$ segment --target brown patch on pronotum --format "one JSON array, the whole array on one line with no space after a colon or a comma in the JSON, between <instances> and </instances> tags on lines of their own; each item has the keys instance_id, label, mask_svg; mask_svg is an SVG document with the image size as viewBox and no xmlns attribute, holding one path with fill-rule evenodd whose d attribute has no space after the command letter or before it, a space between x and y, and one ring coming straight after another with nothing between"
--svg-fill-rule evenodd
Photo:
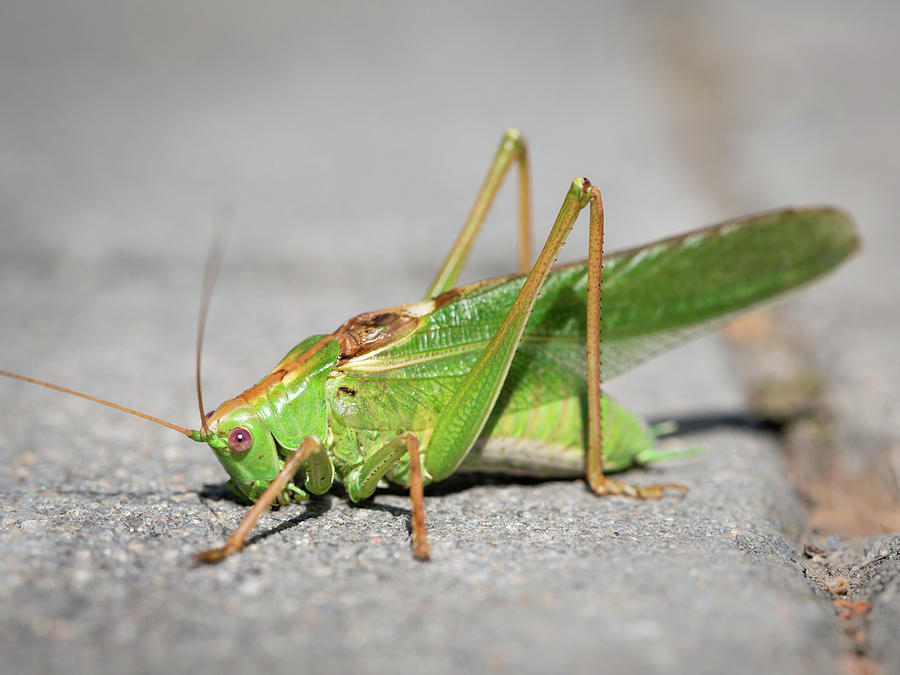
<instances>
[{"instance_id":1,"label":"brown patch on pronotum","mask_svg":"<svg viewBox=\"0 0 900 675\"><path fill-rule=\"evenodd\" d=\"M339 386L337 390L348 395L352 397L352 396L356 396L357 392L357 391L348 387L343 386Z\"/></svg>"},{"instance_id":2,"label":"brown patch on pronotum","mask_svg":"<svg viewBox=\"0 0 900 675\"><path fill-rule=\"evenodd\" d=\"M391 344L415 330L426 315L434 309L434 303L428 302L399 306L391 309L361 314L345 322L333 335L340 343L340 353L338 365L350 359L372 351L378 348Z\"/></svg>"}]
</instances>

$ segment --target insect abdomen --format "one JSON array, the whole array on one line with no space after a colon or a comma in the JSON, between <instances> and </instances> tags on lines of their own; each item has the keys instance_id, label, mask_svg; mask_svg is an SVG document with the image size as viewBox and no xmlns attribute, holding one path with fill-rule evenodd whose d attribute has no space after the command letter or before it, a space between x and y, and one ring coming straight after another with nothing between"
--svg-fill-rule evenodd
<instances>
[{"instance_id":1,"label":"insect abdomen","mask_svg":"<svg viewBox=\"0 0 900 675\"><path fill-rule=\"evenodd\" d=\"M465 471L492 471L537 477L578 477L585 474L586 395L565 398L528 409L509 412L499 410L492 414L483 433L459 468ZM635 464L639 455L653 447L654 437L642 422L609 397L603 396L604 471L624 470Z\"/></svg>"}]
</instances>

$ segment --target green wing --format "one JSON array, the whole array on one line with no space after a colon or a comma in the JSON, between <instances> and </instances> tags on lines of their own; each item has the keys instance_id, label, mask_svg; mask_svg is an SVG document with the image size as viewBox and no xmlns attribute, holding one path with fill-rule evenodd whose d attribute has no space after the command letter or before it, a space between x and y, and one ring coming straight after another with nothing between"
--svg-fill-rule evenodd
<instances>
[{"instance_id":1,"label":"green wing","mask_svg":"<svg viewBox=\"0 0 900 675\"><path fill-rule=\"evenodd\" d=\"M722 324L735 315L810 282L836 267L858 247L854 226L848 216L830 207L774 212L732 221L607 256L604 261L601 332L601 356L605 381L657 353ZM457 381L471 366L501 322L524 280L519 275L463 286L437 298L438 307L424 319L417 330L399 343L345 363L342 370L362 388L372 387L368 405L394 410L416 411L420 422L426 410L437 411ZM586 262L558 267L547 280L514 359L497 407L510 412L585 391ZM370 409L368 419L377 420L382 414Z\"/></svg>"},{"instance_id":2,"label":"green wing","mask_svg":"<svg viewBox=\"0 0 900 675\"><path fill-rule=\"evenodd\" d=\"M612 255L604 269L603 302L604 331L602 336L605 377L612 377L657 353L698 334L720 326L736 315L813 281L835 268L859 246L853 223L845 213L831 208L779 211L727 222Z\"/></svg>"}]
</instances>

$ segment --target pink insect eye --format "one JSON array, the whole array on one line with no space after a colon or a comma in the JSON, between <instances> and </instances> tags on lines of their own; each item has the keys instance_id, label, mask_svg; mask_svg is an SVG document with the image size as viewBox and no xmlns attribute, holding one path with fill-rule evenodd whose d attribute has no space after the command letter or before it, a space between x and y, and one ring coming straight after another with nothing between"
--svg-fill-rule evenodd
<instances>
[{"instance_id":1,"label":"pink insect eye","mask_svg":"<svg viewBox=\"0 0 900 675\"><path fill-rule=\"evenodd\" d=\"M228 443L232 452L242 454L248 451L251 447L253 443L252 436L248 430L242 427L235 427L229 432Z\"/></svg>"}]
</instances>

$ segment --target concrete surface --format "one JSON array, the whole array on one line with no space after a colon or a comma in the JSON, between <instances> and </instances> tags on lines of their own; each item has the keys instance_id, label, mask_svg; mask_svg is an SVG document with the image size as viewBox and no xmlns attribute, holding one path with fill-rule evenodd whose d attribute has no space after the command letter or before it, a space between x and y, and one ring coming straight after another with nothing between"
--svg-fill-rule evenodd
<instances>
[{"instance_id":1,"label":"concrete surface","mask_svg":"<svg viewBox=\"0 0 900 675\"><path fill-rule=\"evenodd\" d=\"M252 383L305 335L328 331L353 314L419 298L464 218L503 128L518 125L531 140L537 234L544 233L572 177L585 174L604 190L609 249L619 248L751 211L786 205L837 203L857 217L866 247L859 259L778 311L778 321L823 380L837 445L898 474L900 366L895 358L900 148L896 3L694 3L570 4L559 10L508 3L425 7L417 5L191 5L32 4L0 9L0 367L82 389L182 424L195 424L193 337L203 260L215 204L234 204L236 224L212 308L203 363L208 407ZM417 565L408 554L408 499L392 492L353 508L340 492L266 515L249 549L218 567L194 567L188 554L220 542L246 511L224 492L224 475L209 452L165 429L22 383L0 382L0 659L4 672L460 672L898 672L898 533L844 543L832 531L810 533L774 434L709 424L669 442L705 446L707 453L627 476L636 482L679 480L693 488L686 498L647 503L590 497L581 482L456 478L425 493L434 562ZM744 381L731 348L713 336L665 356L611 384L619 399L651 418L723 420L746 413ZM512 189L505 189L478 245L467 279L508 271L514 261ZM840 574L848 578L847 602L868 601L872 608L849 625L828 586ZM586 226L570 239L565 259L584 257ZM810 559L801 550L812 539L835 553Z\"/></svg>"}]
</instances>

